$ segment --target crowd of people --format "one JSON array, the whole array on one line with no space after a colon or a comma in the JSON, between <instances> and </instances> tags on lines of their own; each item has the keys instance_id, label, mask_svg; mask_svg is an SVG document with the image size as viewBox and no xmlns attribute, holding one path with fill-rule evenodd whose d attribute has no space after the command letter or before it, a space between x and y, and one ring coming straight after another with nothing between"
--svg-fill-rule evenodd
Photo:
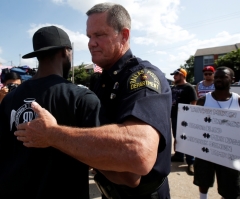
<instances>
[{"instance_id":1,"label":"crowd of people","mask_svg":"<svg viewBox=\"0 0 240 199\"><path fill-rule=\"evenodd\" d=\"M172 111L171 109L172 131L174 139L173 145L176 145L177 115L179 103L226 109L240 110L240 96L236 93L230 91L230 87L234 81L234 74L233 70L227 67L219 67L216 69L212 66L205 66L202 71L203 72L204 80L198 83L195 89L186 81L187 71L181 67L170 74L174 76L174 85L172 88ZM240 172L236 170L211 162L186 154L186 162L188 165L188 174L194 176L194 184L199 187L200 199L208 199L208 191L210 187L213 187L215 175L217 176L218 192L224 199L236 199L240 198ZM171 162L184 162L184 154L175 150L175 154L171 158Z\"/></svg>"},{"instance_id":2,"label":"crowd of people","mask_svg":"<svg viewBox=\"0 0 240 199\"><path fill-rule=\"evenodd\" d=\"M0 89L0 105L1 103L1 102L7 93L11 92L14 89L18 87L18 85L20 85L22 81L21 76L17 73L14 72L11 72L7 73L4 77L4 79L2 79L2 83L3 85Z\"/></svg>"},{"instance_id":3,"label":"crowd of people","mask_svg":"<svg viewBox=\"0 0 240 199\"><path fill-rule=\"evenodd\" d=\"M13 198L18 197L27 199L38 198L74 198L89 199L88 170L93 167L96 172L94 179L104 199L170 199L170 190L168 182L168 175L171 170L171 161L183 162L186 155L189 175L194 175L194 183L200 188L200 199L206 199L208 189L214 182L205 178L210 172L208 168L212 167L211 176L217 171L217 177L221 176L227 169L214 164L177 151L171 158L172 139L171 128L174 139L174 145L176 145L178 103L215 107L213 100L217 101L220 108L239 109L240 101L239 96L229 92L231 82L234 77L232 70L225 67L218 68L216 72L213 66L208 66L203 69L204 80L197 85L195 90L192 85L186 82L187 71L181 67L170 74L174 76L174 86L170 88L169 83L160 69L149 62L134 56L130 48L131 18L127 10L119 4L105 3L100 3L87 10L87 35L89 39L88 46L93 62L102 68L103 72L92 77L90 89L79 87L66 80L71 66L72 50L71 42L66 32L57 26L49 26L38 29L33 36L33 51L23 56L24 59L35 57L39 60L39 68L33 78L20 84L3 98L0 108L0 198ZM228 178L218 181L220 195L227 199L235 199L240 196L240 172L229 169Z\"/></svg>"}]
</instances>

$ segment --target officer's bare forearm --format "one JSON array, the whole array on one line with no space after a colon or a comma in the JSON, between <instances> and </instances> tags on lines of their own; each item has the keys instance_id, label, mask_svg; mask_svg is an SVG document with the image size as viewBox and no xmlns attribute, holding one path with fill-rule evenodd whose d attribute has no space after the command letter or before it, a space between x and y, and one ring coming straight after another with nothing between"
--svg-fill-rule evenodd
<instances>
[{"instance_id":1,"label":"officer's bare forearm","mask_svg":"<svg viewBox=\"0 0 240 199\"><path fill-rule=\"evenodd\" d=\"M156 160L159 140L160 137L157 131L150 126L137 120L133 120L120 124L115 124L94 128L89 128L85 129L57 126L52 128L53 132L49 132L48 137L50 145L93 167L97 169L121 172L129 172L141 175L146 175L152 168Z\"/></svg>"},{"instance_id":2,"label":"officer's bare forearm","mask_svg":"<svg viewBox=\"0 0 240 199\"><path fill-rule=\"evenodd\" d=\"M140 182L141 178L141 176L136 174L127 172L123 172L107 171L99 170L107 179L116 184L125 185L133 188L138 186Z\"/></svg>"}]
</instances>

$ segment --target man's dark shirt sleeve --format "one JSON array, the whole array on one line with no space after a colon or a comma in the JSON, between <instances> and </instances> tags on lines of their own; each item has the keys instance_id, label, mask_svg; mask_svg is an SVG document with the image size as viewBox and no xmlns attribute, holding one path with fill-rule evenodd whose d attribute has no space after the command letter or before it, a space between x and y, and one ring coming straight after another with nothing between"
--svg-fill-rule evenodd
<instances>
[{"instance_id":1,"label":"man's dark shirt sleeve","mask_svg":"<svg viewBox=\"0 0 240 199\"><path fill-rule=\"evenodd\" d=\"M196 91L192 85L190 85L188 91L188 93L186 93L190 96L189 97L190 102L195 101L197 101L198 97L197 99L197 95Z\"/></svg>"}]
</instances>

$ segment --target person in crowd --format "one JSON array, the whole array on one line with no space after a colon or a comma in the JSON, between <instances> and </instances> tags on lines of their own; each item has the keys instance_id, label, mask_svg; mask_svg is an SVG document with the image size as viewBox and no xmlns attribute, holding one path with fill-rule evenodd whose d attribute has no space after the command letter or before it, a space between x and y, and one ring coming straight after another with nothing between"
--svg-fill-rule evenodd
<instances>
[{"instance_id":1,"label":"person in crowd","mask_svg":"<svg viewBox=\"0 0 240 199\"><path fill-rule=\"evenodd\" d=\"M176 142L177 123L178 105L179 103L195 105L197 100L197 96L195 90L192 85L187 82L186 80L187 72L186 70L182 68L178 68L178 69L174 71L171 75L174 75L174 86L171 88L172 92L172 108L171 113L172 127L172 131L174 139L174 148L175 150ZM186 154L186 161L188 165L187 171L189 175L193 175L194 173L194 167L193 165L194 161L194 157ZM171 161L174 162L184 162L184 154L180 152L176 151L174 155L171 157Z\"/></svg>"},{"instance_id":2,"label":"person in crowd","mask_svg":"<svg viewBox=\"0 0 240 199\"><path fill-rule=\"evenodd\" d=\"M214 89L214 74L215 70L213 66L205 66L203 69L204 80L200 81L196 86L196 90L198 98L199 98L206 95L206 93L213 91L214 91L215 87Z\"/></svg>"},{"instance_id":3,"label":"person in crowd","mask_svg":"<svg viewBox=\"0 0 240 199\"><path fill-rule=\"evenodd\" d=\"M22 81L21 80L21 76L18 74L14 72L10 72L6 74L5 75L3 81L3 86L0 90L0 104L7 93L12 91L14 89L18 87L18 85L20 85Z\"/></svg>"},{"instance_id":4,"label":"person in crowd","mask_svg":"<svg viewBox=\"0 0 240 199\"><path fill-rule=\"evenodd\" d=\"M204 160L196 158L194 165L195 169L194 178L194 184L199 186L200 195L200 199L207 199L209 195L207 195L209 188L213 186L214 182L215 174L217 178L218 189L218 193L225 199L240 199L240 172L227 167ZM234 72L230 68L222 66L224 67L218 67L214 75L214 82L215 90L206 94L207 95L197 100L197 105L201 106L217 108L225 109L240 110L240 96L234 92L230 92L230 86L234 80Z\"/></svg>"},{"instance_id":5,"label":"person in crowd","mask_svg":"<svg viewBox=\"0 0 240 199\"><path fill-rule=\"evenodd\" d=\"M102 126L93 128L75 128L59 125L49 112L41 107L34 101L31 106L38 116L35 120L19 125L15 134L18 140L23 142L26 147L53 147L70 155L96 169L97 173L95 179L105 197L110 198L138 199L159 198L170 199L168 179L167 178L170 171L171 143L171 126L170 122L171 100L171 91L168 83L164 75L159 68L154 66L150 63L134 56L130 49L130 41L131 19L127 10L122 6L118 4L108 3L101 3L96 5L87 11L87 35L89 39L88 45L92 58L92 62L104 69L94 89L101 102L101 116L100 118Z\"/></svg>"},{"instance_id":6,"label":"person in crowd","mask_svg":"<svg viewBox=\"0 0 240 199\"><path fill-rule=\"evenodd\" d=\"M36 113L31 109L31 102L36 101L55 116L58 124L79 127L91 127L99 125L99 120L100 102L96 95L87 89L79 87L66 80L71 66L72 47L67 33L63 30L55 26L49 26L38 29L33 36L33 45L34 51L22 57L27 58L37 57L39 64L38 70L32 79L24 82L11 92L4 98L0 107L0 199L19 198L31 199L36 198L40 199L53 198L70 198L89 199L88 171L89 167L85 164L52 147L42 149L26 148L19 142L13 134L18 124L28 122L37 117Z\"/></svg>"}]
</instances>

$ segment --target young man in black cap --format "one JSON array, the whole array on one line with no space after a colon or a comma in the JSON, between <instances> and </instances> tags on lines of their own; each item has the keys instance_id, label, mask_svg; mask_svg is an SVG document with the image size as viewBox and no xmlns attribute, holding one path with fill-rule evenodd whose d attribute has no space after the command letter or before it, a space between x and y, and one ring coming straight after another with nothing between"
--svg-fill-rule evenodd
<instances>
[{"instance_id":1,"label":"young man in black cap","mask_svg":"<svg viewBox=\"0 0 240 199\"><path fill-rule=\"evenodd\" d=\"M180 68L176 70L170 75L174 75L174 85L172 88L172 108L171 113L172 127L172 131L174 139L174 149L175 147L176 141L177 121L178 105L179 103L196 105L196 102L197 98L195 90L191 84L189 84L186 80L187 72L184 68ZM188 170L187 170L189 175L193 175L194 173L194 169L193 165L194 161L194 157L186 154L186 161L188 165ZM171 157L171 161L174 162L184 162L184 154L180 152L176 151L174 155Z\"/></svg>"},{"instance_id":2,"label":"young man in black cap","mask_svg":"<svg viewBox=\"0 0 240 199\"><path fill-rule=\"evenodd\" d=\"M79 127L91 127L99 125L98 118L100 103L97 97L90 90L79 87L66 80L71 66L71 43L66 32L56 26L42 27L33 35L33 44L34 52L24 55L23 58L29 58L36 57L39 61L39 67L35 76L31 79L26 81L10 93L4 98L0 107L0 199L17 198L31 199L36 198L40 199L53 198L70 198L89 199L88 170L88 166L69 156L60 151L50 147L42 149L27 148L20 143L13 134L18 124L28 122L37 117L36 113L31 109L31 102L36 101L55 116L58 124Z\"/></svg>"}]
</instances>

